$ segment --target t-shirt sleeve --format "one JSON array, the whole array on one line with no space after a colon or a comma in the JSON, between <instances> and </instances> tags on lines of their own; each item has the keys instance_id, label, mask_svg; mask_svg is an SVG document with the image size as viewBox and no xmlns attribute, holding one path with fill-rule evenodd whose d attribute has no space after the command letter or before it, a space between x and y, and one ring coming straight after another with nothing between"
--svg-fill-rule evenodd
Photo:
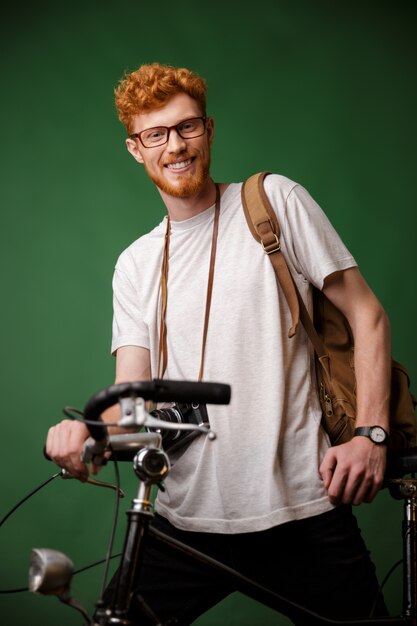
<instances>
[{"instance_id":1,"label":"t-shirt sleeve","mask_svg":"<svg viewBox=\"0 0 417 626\"><path fill-rule=\"evenodd\" d=\"M143 318L143 313L140 307L140 300L139 295L128 275L120 267L116 266L113 278L113 314L112 337L111 351L114 355L116 350L122 346L131 345L143 347L149 349L150 345L148 328Z\"/></svg>"},{"instance_id":2,"label":"t-shirt sleeve","mask_svg":"<svg viewBox=\"0 0 417 626\"><path fill-rule=\"evenodd\" d=\"M320 289L322 289L325 278L334 272L357 266L356 261L343 242L333 226L321 208L305 188L295 182L292 187L288 189L286 194L274 192L272 187L269 194L277 213L285 248L284 252L296 271L309 282ZM266 184L271 177L267 177Z\"/></svg>"}]
</instances>

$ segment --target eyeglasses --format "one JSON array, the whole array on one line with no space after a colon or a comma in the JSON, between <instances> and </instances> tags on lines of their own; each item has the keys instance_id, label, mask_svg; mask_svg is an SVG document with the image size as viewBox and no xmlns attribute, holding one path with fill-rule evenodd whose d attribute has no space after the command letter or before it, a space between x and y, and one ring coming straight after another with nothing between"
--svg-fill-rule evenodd
<instances>
[{"instance_id":1,"label":"eyeglasses","mask_svg":"<svg viewBox=\"0 0 417 626\"><path fill-rule=\"evenodd\" d=\"M146 148L158 147L168 142L171 130L175 129L179 136L185 139L189 139L198 137L204 134L206 129L206 117L196 117L182 121L175 125L168 127L163 126L146 129L140 132L129 135L129 138L139 138L143 146Z\"/></svg>"}]
</instances>

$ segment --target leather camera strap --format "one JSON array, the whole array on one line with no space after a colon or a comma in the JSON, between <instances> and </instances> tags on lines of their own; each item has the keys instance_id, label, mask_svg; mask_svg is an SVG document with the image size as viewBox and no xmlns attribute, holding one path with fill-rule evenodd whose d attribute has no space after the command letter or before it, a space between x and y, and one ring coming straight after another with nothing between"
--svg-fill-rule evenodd
<instances>
[{"instance_id":1,"label":"leather camera strap","mask_svg":"<svg viewBox=\"0 0 417 626\"><path fill-rule=\"evenodd\" d=\"M161 267L161 276L160 280L161 296L160 323L159 343L158 366L158 378L162 379L166 370L168 359L166 316L168 292L169 252L170 236L170 219L168 215L166 229L163 255ZM217 245L220 208L220 192L219 185L216 183L216 196L212 238L209 271L208 276L206 300L202 342L200 368L198 378L198 382L203 379L205 351L210 313L215 264Z\"/></svg>"}]
</instances>

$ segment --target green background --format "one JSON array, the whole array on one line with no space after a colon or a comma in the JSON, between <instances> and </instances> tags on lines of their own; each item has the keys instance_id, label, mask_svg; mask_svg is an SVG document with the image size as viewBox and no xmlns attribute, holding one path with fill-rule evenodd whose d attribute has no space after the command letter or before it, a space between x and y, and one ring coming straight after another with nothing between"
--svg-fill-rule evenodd
<instances>
[{"instance_id":1,"label":"green background","mask_svg":"<svg viewBox=\"0 0 417 626\"><path fill-rule=\"evenodd\" d=\"M111 328L111 278L117 256L128 244L157 223L165 212L158 194L124 146L124 131L115 114L112 91L123 72L154 61L187 66L208 79L208 111L217 121L212 174L217 181L234 182L265 168L302 183L322 206L355 256L392 320L393 355L408 366L416 390L417 368L415 360L416 258L415 237L416 63L414 2L363 1L359 2L260 0L252 4L229 1L207 3L75 0L19 2L2 10L1 31L1 262L2 432L0 517L54 471L41 455L47 429L62 418L63 405L82 407L91 394L113 382L114 362L109 353ZM69 553L77 568L104 556L114 502L110 492L58 478L21 508L0 530L0 589L26 586L30 548L48 546ZM383 491L372 505L359 506L357 513L381 578L401 556L402 505ZM1 622L10 625L82 624L82 617L53 599L26 594L0 595ZM236 594L198 620L197 625L247 626L289 623L261 606ZM79 575L73 582L74 595L91 610L99 592L102 570ZM401 607L401 573L398 568L386 586L386 598L393 614ZM122 466L122 482L128 494L122 510L129 504L136 483L128 466ZM124 519L121 515L116 548L120 547ZM114 480L109 466L102 473L103 480Z\"/></svg>"}]
</instances>

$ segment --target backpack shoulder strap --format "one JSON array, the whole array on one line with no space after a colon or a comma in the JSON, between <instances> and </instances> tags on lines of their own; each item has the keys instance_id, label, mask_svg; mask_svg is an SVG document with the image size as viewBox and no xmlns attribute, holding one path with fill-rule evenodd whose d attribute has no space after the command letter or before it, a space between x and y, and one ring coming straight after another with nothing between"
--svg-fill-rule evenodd
<instances>
[{"instance_id":1,"label":"backpack shoulder strap","mask_svg":"<svg viewBox=\"0 0 417 626\"><path fill-rule=\"evenodd\" d=\"M279 250L279 243L280 229L277 217L264 190L264 179L271 172L261 172L250 177L243 183L242 190L242 202L246 218L251 232L254 237L262 246L266 254L272 254Z\"/></svg>"},{"instance_id":2,"label":"backpack shoulder strap","mask_svg":"<svg viewBox=\"0 0 417 626\"><path fill-rule=\"evenodd\" d=\"M264 251L269 257L276 273L277 277L288 303L292 319L292 325L288 332L289 337L294 336L297 330L300 314L298 298L294 284L280 246L280 229L278 220L274 211L264 190L263 181L270 172L262 172L249 177L242 185L242 202L246 219L250 230L254 238L261 244Z\"/></svg>"},{"instance_id":3,"label":"backpack shoulder strap","mask_svg":"<svg viewBox=\"0 0 417 626\"><path fill-rule=\"evenodd\" d=\"M250 230L255 239L261 244L265 253L269 256L278 280L290 308L292 320L292 325L287 335L291 337L296 333L298 324L300 319L319 358L327 356L327 351L322 340L314 327L313 323L290 272L280 246L280 229L278 219L272 207L264 189L264 179L271 172L263 172L250 176L242 185L242 202L246 219Z\"/></svg>"}]
</instances>

